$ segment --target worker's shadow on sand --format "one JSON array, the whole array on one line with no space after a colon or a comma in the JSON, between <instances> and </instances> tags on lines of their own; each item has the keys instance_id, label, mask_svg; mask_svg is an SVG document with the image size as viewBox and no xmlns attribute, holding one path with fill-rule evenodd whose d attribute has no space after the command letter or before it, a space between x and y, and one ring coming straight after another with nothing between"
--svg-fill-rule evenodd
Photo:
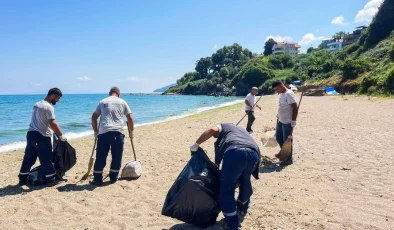
<instances>
[{"instance_id":1,"label":"worker's shadow on sand","mask_svg":"<svg viewBox=\"0 0 394 230\"><path fill-rule=\"evenodd\" d=\"M182 223L184 224L178 224L173 226L169 229L161 229L164 230L222 230L221 225L218 221L216 224L207 228L203 228L188 224Z\"/></svg>"},{"instance_id":2,"label":"worker's shadow on sand","mask_svg":"<svg viewBox=\"0 0 394 230\"><path fill-rule=\"evenodd\" d=\"M259 172L263 174L270 173L281 172L283 168L283 167L278 164L273 163L266 165L262 165L259 170Z\"/></svg>"},{"instance_id":3,"label":"worker's shadow on sand","mask_svg":"<svg viewBox=\"0 0 394 230\"><path fill-rule=\"evenodd\" d=\"M74 192L87 191L91 191L95 190L98 186L89 184L65 184L67 185L57 187L57 190L60 192ZM99 187L103 187L106 186L110 184L109 182L103 182L105 183L101 186Z\"/></svg>"},{"instance_id":4,"label":"worker's shadow on sand","mask_svg":"<svg viewBox=\"0 0 394 230\"><path fill-rule=\"evenodd\" d=\"M0 189L0 198L8 196L23 195L29 192L36 191L40 190L47 187L48 186L42 185L44 186L29 186L31 185L25 186L21 186L17 184L18 185L9 185Z\"/></svg>"},{"instance_id":5,"label":"worker's shadow on sand","mask_svg":"<svg viewBox=\"0 0 394 230\"><path fill-rule=\"evenodd\" d=\"M224 219L221 220L216 223L216 224L209 227L205 228L198 227L193 225L184 223L182 224L178 224L173 226L169 229L161 229L164 230L222 230L222 224L220 223L224 222ZM244 217L243 216L239 216L239 220L242 226L242 222L244 221Z\"/></svg>"}]
</instances>

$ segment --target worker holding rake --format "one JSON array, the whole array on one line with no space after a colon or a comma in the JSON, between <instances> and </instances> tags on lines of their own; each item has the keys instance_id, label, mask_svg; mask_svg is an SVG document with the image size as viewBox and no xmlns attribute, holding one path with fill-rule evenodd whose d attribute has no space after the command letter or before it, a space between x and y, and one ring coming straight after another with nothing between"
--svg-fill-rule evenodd
<instances>
[{"instance_id":1,"label":"worker holding rake","mask_svg":"<svg viewBox=\"0 0 394 230\"><path fill-rule=\"evenodd\" d=\"M276 81L272 84L272 88L280 95L279 100L278 114L278 118L276 130L276 139L278 143L282 150L278 155L281 155L281 152L285 153L285 159L281 162L281 166L285 166L289 165L293 163L292 152L292 132L296 124L298 113L298 108L295 93L284 85L282 81ZM280 157L276 156L280 159L284 156Z\"/></svg>"},{"instance_id":2,"label":"worker holding rake","mask_svg":"<svg viewBox=\"0 0 394 230\"><path fill-rule=\"evenodd\" d=\"M109 150L111 149L112 159L109 176L111 184L117 181L121 165L124 143L124 121L123 119L125 115L127 119L128 128L130 135L130 139L133 139L134 122L131 111L126 101L120 99L120 89L117 87L112 87L109 92L109 96L100 102L92 116L92 127L94 131L95 138L97 138L97 148L96 159L93 172L94 178L91 183L95 185L103 185L103 178L102 174L105 166ZM97 123L97 119L101 116L99 129Z\"/></svg>"}]
</instances>

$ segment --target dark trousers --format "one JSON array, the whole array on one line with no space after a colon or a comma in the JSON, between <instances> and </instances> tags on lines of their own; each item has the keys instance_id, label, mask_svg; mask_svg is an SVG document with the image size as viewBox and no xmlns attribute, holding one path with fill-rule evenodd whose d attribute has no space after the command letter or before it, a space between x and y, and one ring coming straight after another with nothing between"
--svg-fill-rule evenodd
<instances>
[{"instance_id":1,"label":"dark trousers","mask_svg":"<svg viewBox=\"0 0 394 230\"><path fill-rule=\"evenodd\" d=\"M53 164L51 161L52 157L52 146L50 137L44 136L38 132L34 131L29 131L27 134L27 143L23 160L19 176L20 180L26 180L30 172L31 168L35 163L38 157L45 176L48 181L54 178L56 174Z\"/></svg>"},{"instance_id":2,"label":"dark trousers","mask_svg":"<svg viewBox=\"0 0 394 230\"><path fill-rule=\"evenodd\" d=\"M246 111L246 112L248 115L248 119L247 126L246 130L249 132L252 131L252 126L256 118L255 119L254 111Z\"/></svg>"},{"instance_id":3,"label":"dark trousers","mask_svg":"<svg viewBox=\"0 0 394 230\"><path fill-rule=\"evenodd\" d=\"M112 131L105 133L98 136L96 159L94 166L94 170L93 174L96 181L103 182L103 175L102 177L103 170L106 165L106 160L110 149L111 149L112 159L109 176L111 181L116 181L121 167L122 157L124 145L124 136L121 132Z\"/></svg>"},{"instance_id":4,"label":"dark trousers","mask_svg":"<svg viewBox=\"0 0 394 230\"><path fill-rule=\"evenodd\" d=\"M292 129L291 124L292 123L286 124L284 124L280 122L278 122L276 129L276 137L277 143L278 143L280 147L282 147L284 143L288 138L290 134Z\"/></svg>"},{"instance_id":5,"label":"dark trousers","mask_svg":"<svg viewBox=\"0 0 394 230\"><path fill-rule=\"evenodd\" d=\"M237 212L237 202L242 210L238 210L246 212L250 202L250 198L253 193L251 182L251 175L258 161L258 154L254 151L243 149L234 149L226 152L223 159L223 163L220 178L220 187L219 202L228 227L232 230L234 229L238 229L239 223ZM237 182L238 180L240 185L238 199L236 202L234 196Z\"/></svg>"}]
</instances>

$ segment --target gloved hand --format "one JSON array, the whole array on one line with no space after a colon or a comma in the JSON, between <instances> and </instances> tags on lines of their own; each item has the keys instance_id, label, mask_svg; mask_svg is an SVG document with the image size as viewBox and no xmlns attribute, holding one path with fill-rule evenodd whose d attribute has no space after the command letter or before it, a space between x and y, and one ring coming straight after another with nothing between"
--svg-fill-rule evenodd
<instances>
[{"instance_id":1,"label":"gloved hand","mask_svg":"<svg viewBox=\"0 0 394 230\"><path fill-rule=\"evenodd\" d=\"M130 140L133 140L134 139L134 135L133 132L130 132L129 135Z\"/></svg>"},{"instance_id":2,"label":"gloved hand","mask_svg":"<svg viewBox=\"0 0 394 230\"><path fill-rule=\"evenodd\" d=\"M98 130L97 132L94 132L94 136L96 140L97 139L99 134Z\"/></svg>"},{"instance_id":3,"label":"gloved hand","mask_svg":"<svg viewBox=\"0 0 394 230\"><path fill-rule=\"evenodd\" d=\"M291 123L291 127L293 127L293 129L296 125L296 121L292 121Z\"/></svg>"},{"instance_id":4,"label":"gloved hand","mask_svg":"<svg viewBox=\"0 0 394 230\"><path fill-rule=\"evenodd\" d=\"M191 153L192 152L196 152L198 150L199 146L197 143L194 143L194 144L190 146Z\"/></svg>"},{"instance_id":5,"label":"gloved hand","mask_svg":"<svg viewBox=\"0 0 394 230\"><path fill-rule=\"evenodd\" d=\"M61 141L65 142L66 140L67 142L67 138L63 135L59 137Z\"/></svg>"}]
</instances>

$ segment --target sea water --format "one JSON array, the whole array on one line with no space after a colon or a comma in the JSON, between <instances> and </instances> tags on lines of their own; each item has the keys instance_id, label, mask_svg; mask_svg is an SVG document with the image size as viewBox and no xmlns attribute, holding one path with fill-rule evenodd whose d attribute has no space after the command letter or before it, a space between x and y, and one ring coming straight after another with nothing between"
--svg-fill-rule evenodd
<instances>
[{"instance_id":1,"label":"sea water","mask_svg":"<svg viewBox=\"0 0 394 230\"><path fill-rule=\"evenodd\" d=\"M243 102L242 98L236 97L189 96L177 95L122 95L122 99L127 101L132 111L136 126L152 124L181 118L198 113ZM46 95L0 95L0 153L18 149L25 147L25 138L29 125L34 104L43 99ZM100 100L108 96L104 94L70 94L63 96L55 106L55 110L56 120L68 139L72 139L92 135L93 133L91 126L91 115L95 110Z\"/></svg>"}]
</instances>

